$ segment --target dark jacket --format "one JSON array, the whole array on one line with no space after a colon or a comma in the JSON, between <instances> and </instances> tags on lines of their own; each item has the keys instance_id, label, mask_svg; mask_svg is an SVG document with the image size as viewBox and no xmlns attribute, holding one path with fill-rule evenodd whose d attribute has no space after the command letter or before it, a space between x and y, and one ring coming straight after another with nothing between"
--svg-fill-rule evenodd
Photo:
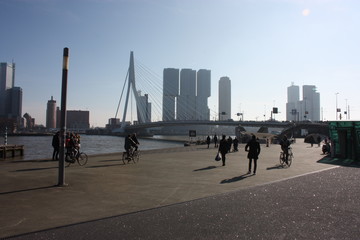
<instances>
[{"instance_id":1,"label":"dark jacket","mask_svg":"<svg viewBox=\"0 0 360 240\"><path fill-rule=\"evenodd\" d=\"M124 146L125 150L131 149L129 148L136 146L136 143L132 140L131 136L127 136L125 139L125 140Z\"/></svg>"},{"instance_id":2,"label":"dark jacket","mask_svg":"<svg viewBox=\"0 0 360 240\"><path fill-rule=\"evenodd\" d=\"M245 147L245 151L248 151L248 156L246 156L250 159L258 159L258 157L260 153L261 149L260 150L260 145L258 141L257 142L254 138L250 140Z\"/></svg>"},{"instance_id":3,"label":"dark jacket","mask_svg":"<svg viewBox=\"0 0 360 240\"><path fill-rule=\"evenodd\" d=\"M220 139L219 147L219 151L224 154L228 152L229 148L228 141L226 139L222 139L221 141Z\"/></svg>"},{"instance_id":4,"label":"dark jacket","mask_svg":"<svg viewBox=\"0 0 360 240\"><path fill-rule=\"evenodd\" d=\"M59 134L55 134L53 137L52 142L52 146L55 148L59 148L60 146L60 139Z\"/></svg>"}]
</instances>

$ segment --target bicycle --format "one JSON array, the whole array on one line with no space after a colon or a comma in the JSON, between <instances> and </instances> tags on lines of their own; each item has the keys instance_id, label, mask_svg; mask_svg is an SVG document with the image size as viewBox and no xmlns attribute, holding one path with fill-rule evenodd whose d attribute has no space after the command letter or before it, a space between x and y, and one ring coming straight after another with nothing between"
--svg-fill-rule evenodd
<instances>
[{"instance_id":1,"label":"bicycle","mask_svg":"<svg viewBox=\"0 0 360 240\"><path fill-rule=\"evenodd\" d=\"M279 156L280 164L281 166L286 167L284 166L290 167L290 166L292 162L292 160L294 156L292 152L292 150L290 147L288 150L288 160L286 164L286 154L284 152L280 152L280 158Z\"/></svg>"},{"instance_id":2,"label":"bicycle","mask_svg":"<svg viewBox=\"0 0 360 240\"><path fill-rule=\"evenodd\" d=\"M66 167L68 167L72 164L76 162L81 166L83 166L87 163L88 159L88 157L86 153L77 151L70 151L65 153L65 157Z\"/></svg>"},{"instance_id":3,"label":"bicycle","mask_svg":"<svg viewBox=\"0 0 360 240\"><path fill-rule=\"evenodd\" d=\"M131 162L132 160L134 164L135 163L139 162L140 156L140 150L135 150L134 146L133 148L132 146L129 150L129 156L127 156L127 152L123 152L122 156L122 160L125 165L127 160L127 163Z\"/></svg>"}]
</instances>

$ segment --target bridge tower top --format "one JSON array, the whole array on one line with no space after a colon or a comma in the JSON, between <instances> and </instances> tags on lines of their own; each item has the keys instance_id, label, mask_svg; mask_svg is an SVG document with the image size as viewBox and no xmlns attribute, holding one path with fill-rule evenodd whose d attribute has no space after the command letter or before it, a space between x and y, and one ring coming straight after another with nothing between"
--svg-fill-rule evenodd
<instances>
[{"instance_id":1,"label":"bridge tower top","mask_svg":"<svg viewBox=\"0 0 360 240\"><path fill-rule=\"evenodd\" d=\"M124 129L126 124L125 122L126 118L129 99L131 90L133 91L133 94L135 99L137 111L138 122L141 123L145 123L147 118L146 109L145 111L147 102L142 101L140 100L141 96L141 92L137 91L135 78L134 54L132 50L130 53L130 59L128 73L127 83L127 88L126 97L123 115L121 126L122 129Z\"/></svg>"}]
</instances>

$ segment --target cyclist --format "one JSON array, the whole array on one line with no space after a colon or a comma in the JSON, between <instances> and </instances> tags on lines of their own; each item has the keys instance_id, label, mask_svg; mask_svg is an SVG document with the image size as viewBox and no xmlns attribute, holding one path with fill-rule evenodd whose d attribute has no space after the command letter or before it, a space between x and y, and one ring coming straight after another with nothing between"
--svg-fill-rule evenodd
<instances>
[{"instance_id":1,"label":"cyclist","mask_svg":"<svg viewBox=\"0 0 360 240\"><path fill-rule=\"evenodd\" d=\"M288 136L284 136L280 143L282 151L284 152L285 158L285 163L288 164L289 150L290 144L291 144L287 137Z\"/></svg>"},{"instance_id":2,"label":"cyclist","mask_svg":"<svg viewBox=\"0 0 360 240\"><path fill-rule=\"evenodd\" d=\"M130 150L132 147L136 147L136 144L132 139L131 135L129 135L125 138L125 142L124 147L127 154L127 158L130 158L132 154L130 151Z\"/></svg>"},{"instance_id":3,"label":"cyclist","mask_svg":"<svg viewBox=\"0 0 360 240\"><path fill-rule=\"evenodd\" d=\"M66 153L71 159L77 156L79 149L76 137L75 136L73 133L67 133L66 138L66 145L67 153ZM74 162L76 160L71 160L71 162Z\"/></svg>"},{"instance_id":4,"label":"cyclist","mask_svg":"<svg viewBox=\"0 0 360 240\"><path fill-rule=\"evenodd\" d=\"M136 136L136 133L134 133L131 135L131 139L135 144L133 147L136 149L133 151L137 151L138 149L138 145L140 145L140 144Z\"/></svg>"}]
</instances>

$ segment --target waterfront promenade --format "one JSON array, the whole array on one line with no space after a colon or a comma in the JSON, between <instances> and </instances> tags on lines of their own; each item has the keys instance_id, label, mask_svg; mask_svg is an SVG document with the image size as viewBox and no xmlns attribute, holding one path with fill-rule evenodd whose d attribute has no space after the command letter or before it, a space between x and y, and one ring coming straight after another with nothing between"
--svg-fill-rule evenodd
<instances>
[{"instance_id":1,"label":"waterfront promenade","mask_svg":"<svg viewBox=\"0 0 360 240\"><path fill-rule=\"evenodd\" d=\"M262 149L258 163L257 175L246 175L248 161L242 144L238 152L227 154L226 167L214 161L217 150L211 145L210 149L203 145L143 152L139 164L123 164L119 154L113 154L90 156L88 164L82 167L73 165L66 169L65 183L69 184L65 187L56 187L58 175L58 162L46 160L38 160L22 162L8 160L0 162L0 238L18 235L17 239L130 239L243 239L247 238L260 239L269 236L279 236L271 239L312 239L308 236L318 237L320 233L334 228L336 224L352 224L349 235L345 235L340 225L338 239L357 239L349 237L359 233L359 189L356 184L348 191L355 195L351 197L344 194L341 181L350 186L347 182L358 176L358 169L353 167L341 167L323 162L320 148L304 144L300 138L293 146L294 158L292 167L285 169L278 166L280 147L276 145L261 145ZM331 212L313 217L310 216L324 210L326 205ZM350 218L348 223L344 219L332 219L343 213ZM334 195L340 197L332 202L323 199ZM336 185L326 186L334 180L338 180ZM281 224L281 217L291 225ZM350 197L353 205L346 206ZM320 221L318 232L314 232Z\"/></svg>"}]
</instances>

